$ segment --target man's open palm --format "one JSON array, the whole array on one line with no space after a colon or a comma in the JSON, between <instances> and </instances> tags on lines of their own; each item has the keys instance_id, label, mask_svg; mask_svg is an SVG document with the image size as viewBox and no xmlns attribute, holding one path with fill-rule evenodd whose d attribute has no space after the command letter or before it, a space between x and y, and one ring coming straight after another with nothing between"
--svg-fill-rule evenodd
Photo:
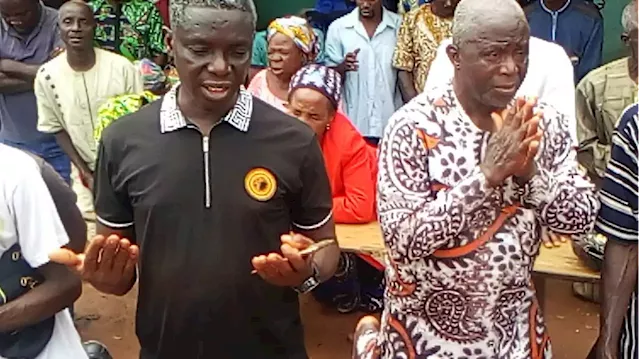
<instances>
[{"instance_id":1,"label":"man's open palm","mask_svg":"<svg viewBox=\"0 0 640 359\"><path fill-rule=\"evenodd\" d=\"M113 293L118 288L123 288L128 283L130 283L135 273L135 269L139 255L139 249L136 245L132 245L129 240L121 238L116 235L111 235L107 238L101 235L97 235L89 243L84 253L77 254L67 249L59 249L53 252L49 256L50 260L57 263L65 265L73 269L81 276L83 280L90 282L96 289L108 293Z\"/></svg>"}]
</instances>

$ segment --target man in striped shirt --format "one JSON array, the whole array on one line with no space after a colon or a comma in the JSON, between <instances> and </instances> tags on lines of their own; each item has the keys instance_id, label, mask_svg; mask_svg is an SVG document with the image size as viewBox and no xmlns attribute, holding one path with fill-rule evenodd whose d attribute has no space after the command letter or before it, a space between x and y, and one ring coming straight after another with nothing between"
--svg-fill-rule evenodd
<instances>
[{"instance_id":1,"label":"man in striped shirt","mask_svg":"<svg viewBox=\"0 0 640 359\"><path fill-rule=\"evenodd\" d=\"M596 348L598 359L638 358L637 315L638 246L638 105L634 104L623 112L612 140L611 158L609 162L600 195L601 199L601 207L596 225L597 231L607 237L602 275L602 293L605 293L601 306L601 324L600 335Z\"/></svg>"}]
</instances>

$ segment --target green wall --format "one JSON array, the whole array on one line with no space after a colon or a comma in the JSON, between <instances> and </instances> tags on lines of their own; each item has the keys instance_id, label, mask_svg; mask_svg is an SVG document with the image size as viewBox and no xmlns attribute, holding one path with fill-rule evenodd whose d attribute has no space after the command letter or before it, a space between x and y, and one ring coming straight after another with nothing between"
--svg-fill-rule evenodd
<instances>
[{"instance_id":1,"label":"green wall","mask_svg":"<svg viewBox=\"0 0 640 359\"><path fill-rule=\"evenodd\" d=\"M284 15L289 15L298 14L302 9L313 8L315 4L315 0L254 0L257 9L258 17L257 30L264 30L268 25L271 20Z\"/></svg>"},{"instance_id":2,"label":"green wall","mask_svg":"<svg viewBox=\"0 0 640 359\"><path fill-rule=\"evenodd\" d=\"M623 9L628 3L628 0L606 0L604 9L601 11L604 19L604 32L603 55L604 64L610 61L621 57L625 55L623 45L620 39L620 36L622 32L621 17Z\"/></svg>"}]
</instances>

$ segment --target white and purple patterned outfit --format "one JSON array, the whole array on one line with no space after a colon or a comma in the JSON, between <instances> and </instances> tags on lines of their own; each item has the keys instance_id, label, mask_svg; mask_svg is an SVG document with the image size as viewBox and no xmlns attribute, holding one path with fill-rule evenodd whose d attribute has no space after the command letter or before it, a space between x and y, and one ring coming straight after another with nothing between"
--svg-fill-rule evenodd
<instances>
[{"instance_id":1,"label":"white and purple patterned outfit","mask_svg":"<svg viewBox=\"0 0 640 359\"><path fill-rule=\"evenodd\" d=\"M491 189L479 168L492 133L480 130L465 113L454 94L453 87L449 85L421 94L393 115L385 131L380 150L378 186L378 212L386 246L389 250L386 278L385 305L378 342L381 358L552 358L551 347L531 278L534 262L539 250L541 228L545 226L556 233L572 235L591 231L599 206L592 184L577 172L576 152L572 149L567 119L548 106L541 104L536 109L545 113L540 125L543 135L536 161L539 172L522 188L510 178L501 186Z\"/></svg>"}]
</instances>

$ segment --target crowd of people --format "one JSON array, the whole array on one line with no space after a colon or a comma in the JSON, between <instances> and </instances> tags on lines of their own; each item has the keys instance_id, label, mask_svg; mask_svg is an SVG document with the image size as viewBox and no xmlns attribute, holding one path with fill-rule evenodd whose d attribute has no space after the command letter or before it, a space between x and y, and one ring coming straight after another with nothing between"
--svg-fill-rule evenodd
<instances>
[{"instance_id":1,"label":"crowd of people","mask_svg":"<svg viewBox=\"0 0 640 359\"><path fill-rule=\"evenodd\" d=\"M602 287L574 284L576 295L601 303L601 329L589 358L637 358L638 166L638 3L633 0L623 10L621 38L628 55L603 65L603 19L597 6L588 0L433 0L429 1L319 0L315 10L274 19L264 31L256 32L257 14L253 0L66 0L0 0L0 165L7 170L0 174L0 359L111 358L100 342L82 343L73 323L73 303L80 297L82 280L106 294L125 295L138 283L136 326L141 358L307 358L297 296L306 293L339 312L382 313L380 321L366 315L355 331L353 358L552 358L551 342L532 281L533 264L542 244L551 248L571 240L580 259L602 271ZM383 269L367 257L339 251L334 224L364 224L379 221L387 252ZM96 236L86 241L86 220L95 222Z\"/></svg>"}]
</instances>

